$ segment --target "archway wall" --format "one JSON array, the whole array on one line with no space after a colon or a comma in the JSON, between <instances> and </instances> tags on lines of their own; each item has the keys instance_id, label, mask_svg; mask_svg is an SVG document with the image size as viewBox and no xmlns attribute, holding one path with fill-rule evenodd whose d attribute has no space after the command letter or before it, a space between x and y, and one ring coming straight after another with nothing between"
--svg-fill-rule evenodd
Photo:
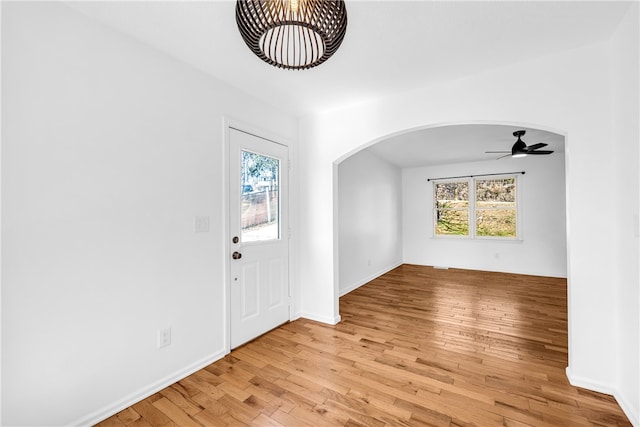
<instances>
[{"instance_id":1,"label":"archway wall","mask_svg":"<svg viewBox=\"0 0 640 427\"><path fill-rule=\"evenodd\" d=\"M610 46L605 42L543 58L410 92L385 99L301 119L299 131L300 151L300 243L298 277L301 315L330 323L339 321L337 278L336 211L336 163L357 151L390 135L410 129L442 124L483 123L514 123L553 131L565 135L567 180L566 184L569 296L569 374L583 385L604 391L615 389L617 378L614 325L616 316L614 292L619 280L616 261L617 241L609 223L603 219L603 206L615 211L617 207L609 186L616 177L614 151L605 148L612 145L613 132L611 82L609 63Z\"/></svg>"}]
</instances>

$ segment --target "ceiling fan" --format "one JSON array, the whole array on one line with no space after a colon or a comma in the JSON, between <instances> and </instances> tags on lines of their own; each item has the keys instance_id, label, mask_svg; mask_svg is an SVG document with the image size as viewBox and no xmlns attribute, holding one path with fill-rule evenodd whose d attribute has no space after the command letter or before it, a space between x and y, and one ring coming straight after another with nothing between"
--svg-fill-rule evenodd
<instances>
[{"instance_id":1,"label":"ceiling fan","mask_svg":"<svg viewBox=\"0 0 640 427\"><path fill-rule=\"evenodd\" d=\"M522 136L527 132L524 130L519 130L514 132L513 131L513 136L518 138L512 147L511 151L487 151L484 153L493 154L506 154L497 158L499 159L510 156L515 158L519 157L523 157L529 155L547 155L554 152L551 150L539 150L549 144L543 143L539 143L528 146L521 140L521 136Z\"/></svg>"}]
</instances>

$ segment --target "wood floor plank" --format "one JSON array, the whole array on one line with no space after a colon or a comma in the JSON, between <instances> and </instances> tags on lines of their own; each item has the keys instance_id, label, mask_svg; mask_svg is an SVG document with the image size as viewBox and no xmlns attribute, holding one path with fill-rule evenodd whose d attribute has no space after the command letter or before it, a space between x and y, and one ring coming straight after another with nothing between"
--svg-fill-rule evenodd
<instances>
[{"instance_id":1,"label":"wood floor plank","mask_svg":"<svg viewBox=\"0 0 640 427\"><path fill-rule=\"evenodd\" d=\"M114 415L110 417L97 424L98 427L122 427L127 426L115 415Z\"/></svg>"},{"instance_id":2,"label":"wood floor plank","mask_svg":"<svg viewBox=\"0 0 640 427\"><path fill-rule=\"evenodd\" d=\"M229 425L222 417L225 414L219 414L214 411L208 410L210 409L205 409L199 413L194 416L194 419L204 426L211 427L225 427Z\"/></svg>"},{"instance_id":3,"label":"wood floor plank","mask_svg":"<svg viewBox=\"0 0 640 427\"><path fill-rule=\"evenodd\" d=\"M141 417L129 424L128 423L128 427L153 427L153 425L149 423L146 419Z\"/></svg>"},{"instance_id":4,"label":"wood floor plank","mask_svg":"<svg viewBox=\"0 0 640 427\"><path fill-rule=\"evenodd\" d=\"M252 423L252 425L262 427L284 427L286 426L282 424L277 421L273 418L269 416L263 415L265 414L260 414Z\"/></svg>"},{"instance_id":5,"label":"wood floor plank","mask_svg":"<svg viewBox=\"0 0 640 427\"><path fill-rule=\"evenodd\" d=\"M444 270L412 265L403 265L340 298L341 323L333 326L303 319L286 324L235 350L224 358L100 423L100 427L136 427L186 425L225 426L433 426L534 427L573 426L630 426L629 422L613 397L571 386L566 378L567 354L567 289L565 279L451 269Z\"/></svg>"},{"instance_id":6,"label":"wood floor plank","mask_svg":"<svg viewBox=\"0 0 640 427\"><path fill-rule=\"evenodd\" d=\"M192 401L189 396L186 396L180 392L181 388L175 384L161 391L160 393L175 405L179 407L183 411L189 415L192 416L198 413L204 409L204 408L195 402Z\"/></svg>"},{"instance_id":7,"label":"wood floor plank","mask_svg":"<svg viewBox=\"0 0 640 427\"><path fill-rule=\"evenodd\" d=\"M270 417L272 418L281 424L285 426L313 427L315 427L315 424L307 422L295 416L283 411L278 410Z\"/></svg>"},{"instance_id":8,"label":"wood floor plank","mask_svg":"<svg viewBox=\"0 0 640 427\"><path fill-rule=\"evenodd\" d=\"M154 402L153 405L179 426L190 427L200 427L201 425L167 398L163 398Z\"/></svg>"},{"instance_id":9,"label":"wood floor plank","mask_svg":"<svg viewBox=\"0 0 640 427\"><path fill-rule=\"evenodd\" d=\"M140 415L135 411L131 408L127 408L116 415L120 421L126 425L128 425L132 423L140 418Z\"/></svg>"},{"instance_id":10,"label":"wood floor plank","mask_svg":"<svg viewBox=\"0 0 640 427\"><path fill-rule=\"evenodd\" d=\"M145 421L153 426L170 426L175 425L169 417L168 417L160 410L153 405L155 401L151 401L148 399L146 399L133 405L132 407L136 412L140 414L141 419Z\"/></svg>"}]
</instances>

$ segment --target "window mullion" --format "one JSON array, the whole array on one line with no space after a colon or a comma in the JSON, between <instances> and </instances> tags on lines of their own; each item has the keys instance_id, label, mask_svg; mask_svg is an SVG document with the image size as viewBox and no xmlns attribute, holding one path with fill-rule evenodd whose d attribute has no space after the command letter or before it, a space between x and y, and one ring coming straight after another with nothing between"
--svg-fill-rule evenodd
<instances>
[{"instance_id":1,"label":"window mullion","mask_svg":"<svg viewBox=\"0 0 640 427\"><path fill-rule=\"evenodd\" d=\"M475 178L469 178L469 217L470 215L469 222L469 236L472 240L476 238L476 187Z\"/></svg>"}]
</instances>

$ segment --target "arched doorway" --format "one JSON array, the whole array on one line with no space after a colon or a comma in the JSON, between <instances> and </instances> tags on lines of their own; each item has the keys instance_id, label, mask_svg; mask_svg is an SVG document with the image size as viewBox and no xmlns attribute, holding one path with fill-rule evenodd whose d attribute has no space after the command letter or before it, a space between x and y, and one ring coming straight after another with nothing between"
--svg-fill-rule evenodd
<instances>
[{"instance_id":1,"label":"arched doorway","mask_svg":"<svg viewBox=\"0 0 640 427\"><path fill-rule=\"evenodd\" d=\"M567 277L566 189L564 148L566 139L558 132L539 125L483 122L479 123L443 124L410 129L380 138L335 161L337 184L334 199L338 207L334 216L335 243L339 295L343 295L402 263L409 263L560 277ZM520 179L521 196L519 218L521 232L517 240L483 239L435 239L433 233L431 184L429 178L516 172L526 172ZM529 144L544 143L555 153L548 156L529 156L523 159L504 158L484 152L510 150L515 140L512 133L520 128L528 131L522 139Z\"/></svg>"}]
</instances>

